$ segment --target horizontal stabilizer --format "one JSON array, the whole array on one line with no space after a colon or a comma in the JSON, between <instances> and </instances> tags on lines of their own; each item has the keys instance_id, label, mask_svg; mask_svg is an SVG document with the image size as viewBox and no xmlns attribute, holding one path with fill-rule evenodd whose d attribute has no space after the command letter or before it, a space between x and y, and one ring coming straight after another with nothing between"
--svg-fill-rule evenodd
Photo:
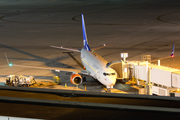
<instances>
[{"instance_id":1,"label":"horizontal stabilizer","mask_svg":"<svg viewBox=\"0 0 180 120\"><path fill-rule=\"evenodd\" d=\"M110 43L108 44L104 44L100 46L90 48L93 50L97 50L110 45L114 44L115 43Z\"/></svg>"},{"instance_id":2,"label":"horizontal stabilizer","mask_svg":"<svg viewBox=\"0 0 180 120\"><path fill-rule=\"evenodd\" d=\"M66 48L62 46L60 47L51 45L49 46L54 48L67 50L77 52L81 52L81 50L73 48Z\"/></svg>"}]
</instances>

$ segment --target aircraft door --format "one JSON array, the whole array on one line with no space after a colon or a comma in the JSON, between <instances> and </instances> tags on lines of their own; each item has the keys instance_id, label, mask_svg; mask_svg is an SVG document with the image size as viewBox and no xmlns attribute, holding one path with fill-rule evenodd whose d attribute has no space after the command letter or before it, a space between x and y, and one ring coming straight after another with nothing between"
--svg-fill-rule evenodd
<instances>
[{"instance_id":1,"label":"aircraft door","mask_svg":"<svg viewBox=\"0 0 180 120\"><path fill-rule=\"evenodd\" d=\"M102 81L103 79L102 72L101 68L99 71L98 69L97 76L98 80L102 82L104 81Z\"/></svg>"},{"instance_id":2,"label":"aircraft door","mask_svg":"<svg viewBox=\"0 0 180 120\"><path fill-rule=\"evenodd\" d=\"M101 78L101 74L100 76L101 72L99 71L97 71L97 79L100 80Z\"/></svg>"}]
</instances>

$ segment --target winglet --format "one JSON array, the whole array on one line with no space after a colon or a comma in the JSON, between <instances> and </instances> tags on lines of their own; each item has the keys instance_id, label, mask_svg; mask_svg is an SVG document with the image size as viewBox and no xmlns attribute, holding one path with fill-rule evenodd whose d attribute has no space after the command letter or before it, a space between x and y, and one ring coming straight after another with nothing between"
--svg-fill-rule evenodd
<instances>
[{"instance_id":1,"label":"winglet","mask_svg":"<svg viewBox=\"0 0 180 120\"><path fill-rule=\"evenodd\" d=\"M171 57L173 58L174 56L174 42L173 44Z\"/></svg>"},{"instance_id":2,"label":"winglet","mask_svg":"<svg viewBox=\"0 0 180 120\"><path fill-rule=\"evenodd\" d=\"M83 40L84 48L89 51L91 51L88 44L87 38L85 25L84 20L84 16L85 15L81 14L82 18L82 26L83 36Z\"/></svg>"},{"instance_id":3,"label":"winglet","mask_svg":"<svg viewBox=\"0 0 180 120\"><path fill-rule=\"evenodd\" d=\"M6 52L4 52L8 65L11 66L14 64L8 62L10 61L8 60Z\"/></svg>"}]
</instances>

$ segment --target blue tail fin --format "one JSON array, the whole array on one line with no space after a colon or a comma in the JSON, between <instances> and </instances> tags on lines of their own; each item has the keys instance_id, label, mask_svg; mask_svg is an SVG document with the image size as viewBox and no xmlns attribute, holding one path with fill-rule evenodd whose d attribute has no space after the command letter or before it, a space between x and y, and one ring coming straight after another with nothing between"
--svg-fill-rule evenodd
<instances>
[{"instance_id":1,"label":"blue tail fin","mask_svg":"<svg viewBox=\"0 0 180 120\"><path fill-rule=\"evenodd\" d=\"M84 21L84 17L82 13L82 25L83 37L83 41L84 47L86 50L91 51L88 44L87 39L86 30Z\"/></svg>"},{"instance_id":2,"label":"blue tail fin","mask_svg":"<svg viewBox=\"0 0 180 120\"><path fill-rule=\"evenodd\" d=\"M173 45L171 57L174 57L174 42Z\"/></svg>"}]
</instances>

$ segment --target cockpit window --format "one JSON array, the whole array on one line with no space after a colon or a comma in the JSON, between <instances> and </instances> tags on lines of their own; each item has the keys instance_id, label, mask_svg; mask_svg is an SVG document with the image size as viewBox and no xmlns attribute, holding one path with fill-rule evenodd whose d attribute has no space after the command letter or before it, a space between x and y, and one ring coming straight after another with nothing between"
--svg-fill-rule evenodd
<instances>
[{"instance_id":1,"label":"cockpit window","mask_svg":"<svg viewBox=\"0 0 180 120\"><path fill-rule=\"evenodd\" d=\"M111 73L111 75L115 75L115 73Z\"/></svg>"},{"instance_id":2,"label":"cockpit window","mask_svg":"<svg viewBox=\"0 0 180 120\"><path fill-rule=\"evenodd\" d=\"M103 73L104 77L105 76L115 75L115 73Z\"/></svg>"}]
</instances>

